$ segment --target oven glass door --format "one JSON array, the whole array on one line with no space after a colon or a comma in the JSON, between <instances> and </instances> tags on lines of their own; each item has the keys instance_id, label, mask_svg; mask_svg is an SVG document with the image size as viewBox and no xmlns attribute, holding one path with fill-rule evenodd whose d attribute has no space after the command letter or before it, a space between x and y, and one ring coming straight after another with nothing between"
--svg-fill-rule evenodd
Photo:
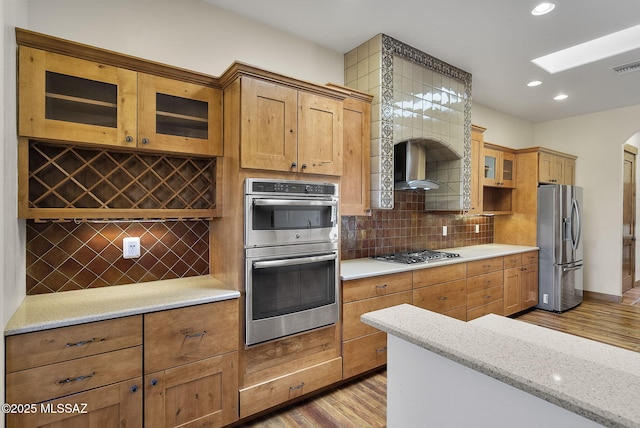
<instances>
[{"instance_id":1,"label":"oven glass door","mask_svg":"<svg viewBox=\"0 0 640 428\"><path fill-rule=\"evenodd\" d=\"M298 257L266 260L258 259L247 259L247 344L256 343L335 323L338 319L337 273L338 261L337 251L327 254L317 254Z\"/></svg>"}]
</instances>

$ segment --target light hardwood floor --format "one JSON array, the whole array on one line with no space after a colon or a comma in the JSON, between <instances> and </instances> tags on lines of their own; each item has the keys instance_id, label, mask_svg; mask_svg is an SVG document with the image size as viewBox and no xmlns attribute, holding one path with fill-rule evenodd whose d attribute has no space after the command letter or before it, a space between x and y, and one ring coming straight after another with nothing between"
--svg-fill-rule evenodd
<instances>
[{"instance_id":1,"label":"light hardwood floor","mask_svg":"<svg viewBox=\"0 0 640 428\"><path fill-rule=\"evenodd\" d=\"M245 428L284 428L289 428L386 427L386 370L381 370L358 380L244 424L239 426ZM638 352L640 352L640 286L626 293L621 304L590 300L586 300L578 307L560 314L535 309L518 316L518 320L565 332Z\"/></svg>"}]
</instances>

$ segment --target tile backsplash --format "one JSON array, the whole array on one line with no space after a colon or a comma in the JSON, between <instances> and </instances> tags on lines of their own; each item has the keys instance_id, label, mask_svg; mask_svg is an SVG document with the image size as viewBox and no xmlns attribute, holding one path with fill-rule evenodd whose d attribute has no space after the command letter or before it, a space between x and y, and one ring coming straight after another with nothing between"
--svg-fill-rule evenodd
<instances>
[{"instance_id":1,"label":"tile backsplash","mask_svg":"<svg viewBox=\"0 0 640 428\"><path fill-rule=\"evenodd\" d=\"M425 191L394 191L394 210L372 210L372 216L342 216L341 221L341 259L346 260L402 251L422 249L439 249L493 243L494 219L490 216L464 216L453 214L432 214L424 211ZM447 226L447 237L442 237L442 226ZM479 233L475 233L476 225L479 225Z\"/></svg>"},{"instance_id":2,"label":"tile backsplash","mask_svg":"<svg viewBox=\"0 0 640 428\"><path fill-rule=\"evenodd\" d=\"M31 295L176 278L209 274L209 221L128 222L120 223L98 223L52 222L40 223L27 220L26 269L26 294ZM122 254L122 239L129 236L141 238L141 257L133 259L123 259Z\"/></svg>"}]
</instances>

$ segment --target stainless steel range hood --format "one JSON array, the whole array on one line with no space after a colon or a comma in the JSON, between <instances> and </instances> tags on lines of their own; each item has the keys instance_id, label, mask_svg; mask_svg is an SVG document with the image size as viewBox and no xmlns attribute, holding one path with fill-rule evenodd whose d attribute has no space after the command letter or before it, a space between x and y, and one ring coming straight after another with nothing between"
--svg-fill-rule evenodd
<instances>
[{"instance_id":1,"label":"stainless steel range hood","mask_svg":"<svg viewBox=\"0 0 640 428\"><path fill-rule=\"evenodd\" d=\"M418 189L431 190L438 189L442 183L436 180L427 178L427 161L434 162L440 161L459 160L461 156L444 143L434 139L421 138L401 142L394 145L394 186L395 190L403 190Z\"/></svg>"}]
</instances>

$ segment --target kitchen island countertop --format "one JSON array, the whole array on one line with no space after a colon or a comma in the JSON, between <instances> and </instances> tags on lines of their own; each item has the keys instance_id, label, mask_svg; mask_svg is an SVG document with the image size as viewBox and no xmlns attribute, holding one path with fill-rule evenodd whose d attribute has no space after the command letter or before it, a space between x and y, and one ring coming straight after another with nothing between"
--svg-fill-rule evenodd
<instances>
[{"instance_id":1,"label":"kitchen island countertop","mask_svg":"<svg viewBox=\"0 0 640 428\"><path fill-rule=\"evenodd\" d=\"M460 257L438 261L421 263L407 264L376 260L368 258L345 260L341 262L341 280L348 280L356 279L428 268L457 263L463 263L487 258L503 256L531 251L537 251L539 247L504 244L486 244L482 245L441 249L436 251L458 253Z\"/></svg>"},{"instance_id":2,"label":"kitchen island countertop","mask_svg":"<svg viewBox=\"0 0 640 428\"><path fill-rule=\"evenodd\" d=\"M391 335L511 386L604 426L621 427L640 427L640 407L634 404L640 401L640 355L634 352L496 315L490 314L467 323L410 305L405 304L364 314L361 321ZM410 372L414 373L421 368L415 367Z\"/></svg>"},{"instance_id":3,"label":"kitchen island countertop","mask_svg":"<svg viewBox=\"0 0 640 428\"><path fill-rule=\"evenodd\" d=\"M6 326L4 332L6 336L109 319L231 299L239 298L240 292L226 288L224 283L208 275L202 276L173 279L72 291L26 296Z\"/></svg>"}]
</instances>

